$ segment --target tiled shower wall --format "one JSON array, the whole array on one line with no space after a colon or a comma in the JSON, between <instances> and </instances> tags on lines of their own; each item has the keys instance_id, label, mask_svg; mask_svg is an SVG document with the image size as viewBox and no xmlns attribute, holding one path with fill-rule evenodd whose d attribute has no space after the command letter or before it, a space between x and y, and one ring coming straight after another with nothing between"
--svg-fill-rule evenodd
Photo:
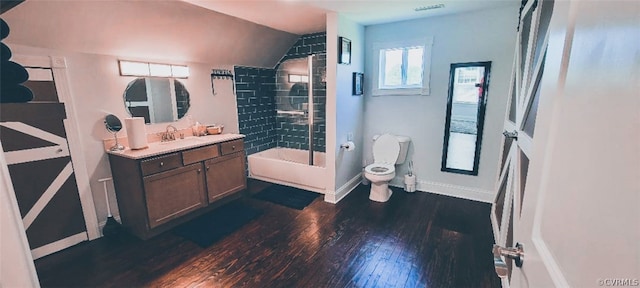
<instances>
[{"instance_id":1,"label":"tiled shower wall","mask_svg":"<svg viewBox=\"0 0 640 288\"><path fill-rule=\"evenodd\" d=\"M326 85L325 81L326 75L326 32L303 35L298 40L290 49L277 66L285 69L277 69L276 80L276 102L279 109L283 108L283 104L293 104L293 109L302 109L301 101L289 97L292 86L288 81L288 73L285 61L290 60L304 58L306 62L306 57L310 54L316 54L316 58L313 62L314 67L313 76L313 86L315 122L314 131L314 151L325 152L326 118ZM301 116L289 115L282 114L276 118L277 146L298 149L308 149L308 125ZM306 87L297 95L306 94ZM303 99L302 102L308 102Z\"/></svg>"},{"instance_id":2,"label":"tiled shower wall","mask_svg":"<svg viewBox=\"0 0 640 288\"><path fill-rule=\"evenodd\" d=\"M244 141L247 154L248 155L276 147L276 118L275 95L275 70L271 69L235 66L234 68L236 91L239 125L239 129L240 133L246 135Z\"/></svg>"},{"instance_id":3,"label":"tiled shower wall","mask_svg":"<svg viewBox=\"0 0 640 288\"><path fill-rule=\"evenodd\" d=\"M305 57L311 54L315 54L326 53L326 32L319 32L317 33L302 35L298 40L289 50L280 61L280 63L288 59Z\"/></svg>"},{"instance_id":4,"label":"tiled shower wall","mask_svg":"<svg viewBox=\"0 0 640 288\"><path fill-rule=\"evenodd\" d=\"M275 69L270 69L238 66L234 67L235 81L240 133L246 135L245 142L246 151L248 155L276 147L284 147L308 150L308 127L306 123L302 124L299 117L276 117L277 104L276 89L276 68L283 62L289 59L300 58L305 58L310 54L318 54L314 71L314 109L317 121L314 131L314 150L325 152L325 130L326 84L322 81L326 74L326 32L302 35L285 55Z\"/></svg>"}]
</instances>

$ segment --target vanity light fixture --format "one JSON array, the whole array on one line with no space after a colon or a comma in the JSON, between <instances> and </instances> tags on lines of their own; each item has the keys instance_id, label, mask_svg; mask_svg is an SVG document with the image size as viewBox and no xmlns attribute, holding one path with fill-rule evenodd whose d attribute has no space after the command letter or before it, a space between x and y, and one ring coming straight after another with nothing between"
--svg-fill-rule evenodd
<instances>
[{"instance_id":1,"label":"vanity light fixture","mask_svg":"<svg viewBox=\"0 0 640 288\"><path fill-rule=\"evenodd\" d=\"M189 76L189 67L187 66L175 65L171 65L171 72L174 78L188 78Z\"/></svg>"},{"instance_id":2,"label":"vanity light fixture","mask_svg":"<svg viewBox=\"0 0 640 288\"><path fill-rule=\"evenodd\" d=\"M136 62L124 61L119 61L120 73L121 76L149 76L150 74L149 63Z\"/></svg>"},{"instance_id":3,"label":"vanity light fixture","mask_svg":"<svg viewBox=\"0 0 640 288\"><path fill-rule=\"evenodd\" d=\"M157 64L151 63L149 64L150 72L150 76L159 77L171 77L172 75L171 67L170 65L162 64Z\"/></svg>"},{"instance_id":4,"label":"vanity light fixture","mask_svg":"<svg viewBox=\"0 0 640 288\"><path fill-rule=\"evenodd\" d=\"M131 61L119 60L120 76L145 76L162 77L185 78L189 78L189 67L182 65L175 65L154 63L144 62L137 62Z\"/></svg>"}]
</instances>

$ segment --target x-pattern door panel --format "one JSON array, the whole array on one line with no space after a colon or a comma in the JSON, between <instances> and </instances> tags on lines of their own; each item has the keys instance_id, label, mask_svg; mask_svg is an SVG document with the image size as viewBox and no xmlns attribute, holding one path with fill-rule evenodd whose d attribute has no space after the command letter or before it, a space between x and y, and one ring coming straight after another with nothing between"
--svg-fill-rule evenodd
<instances>
[{"instance_id":1,"label":"x-pattern door panel","mask_svg":"<svg viewBox=\"0 0 640 288\"><path fill-rule=\"evenodd\" d=\"M630 36L640 34L640 8L635 2L619 1L559 1L527 0L522 8L511 83L511 100L505 122L505 136L495 201L491 215L496 244L493 248L494 263L503 287L569 287L638 286L640 228L637 224L640 214L637 209L640 184L640 128L638 86L640 74L638 38Z\"/></svg>"},{"instance_id":2,"label":"x-pattern door panel","mask_svg":"<svg viewBox=\"0 0 640 288\"><path fill-rule=\"evenodd\" d=\"M551 14L552 1L546 1L528 0L523 6L521 11L517 41L512 69L512 74L509 93L510 100L504 123L503 150L499 175L496 186L497 191L491 214L496 244L505 247L514 246L514 231L517 227L526 185L526 179L528 172L529 159L531 158L536 117L540 82L543 73L547 38L546 33ZM503 279L503 287L509 287L512 269L511 260L507 264L509 272Z\"/></svg>"}]
</instances>

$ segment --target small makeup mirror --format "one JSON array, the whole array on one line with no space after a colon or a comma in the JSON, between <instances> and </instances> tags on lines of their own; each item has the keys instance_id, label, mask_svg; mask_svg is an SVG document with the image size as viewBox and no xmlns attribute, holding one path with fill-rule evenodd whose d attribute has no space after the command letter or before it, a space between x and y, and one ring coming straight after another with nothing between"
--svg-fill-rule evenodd
<instances>
[{"instance_id":1,"label":"small makeup mirror","mask_svg":"<svg viewBox=\"0 0 640 288\"><path fill-rule=\"evenodd\" d=\"M124 146L118 143L117 134L122 128L122 124L118 117L112 114L110 114L106 116L104 121L106 129L112 133L113 133L115 141L115 145L110 148L110 151L117 151L124 150Z\"/></svg>"}]
</instances>

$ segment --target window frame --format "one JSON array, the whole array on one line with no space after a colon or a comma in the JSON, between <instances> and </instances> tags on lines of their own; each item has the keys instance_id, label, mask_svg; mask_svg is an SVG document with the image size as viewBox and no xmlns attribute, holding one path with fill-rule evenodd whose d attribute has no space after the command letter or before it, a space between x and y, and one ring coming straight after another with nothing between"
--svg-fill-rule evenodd
<instances>
[{"instance_id":1,"label":"window frame","mask_svg":"<svg viewBox=\"0 0 640 288\"><path fill-rule=\"evenodd\" d=\"M433 37L422 38L412 39L401 41L379 42L373 44L373 49L372 53L374 56L373 62L374 66L371 86L372 96L380 96L403 95L409 96L430 95L430 72ZM384 71L381 71L381 61L385 58L381 55L383 50L387 50L398 49L403 51L403 68L401 72L404 80L406 76L408 50L415 47L423 47L422 80L422 87L412 85L400 87L381 87Z\"/></svg>"}]
</instances>

